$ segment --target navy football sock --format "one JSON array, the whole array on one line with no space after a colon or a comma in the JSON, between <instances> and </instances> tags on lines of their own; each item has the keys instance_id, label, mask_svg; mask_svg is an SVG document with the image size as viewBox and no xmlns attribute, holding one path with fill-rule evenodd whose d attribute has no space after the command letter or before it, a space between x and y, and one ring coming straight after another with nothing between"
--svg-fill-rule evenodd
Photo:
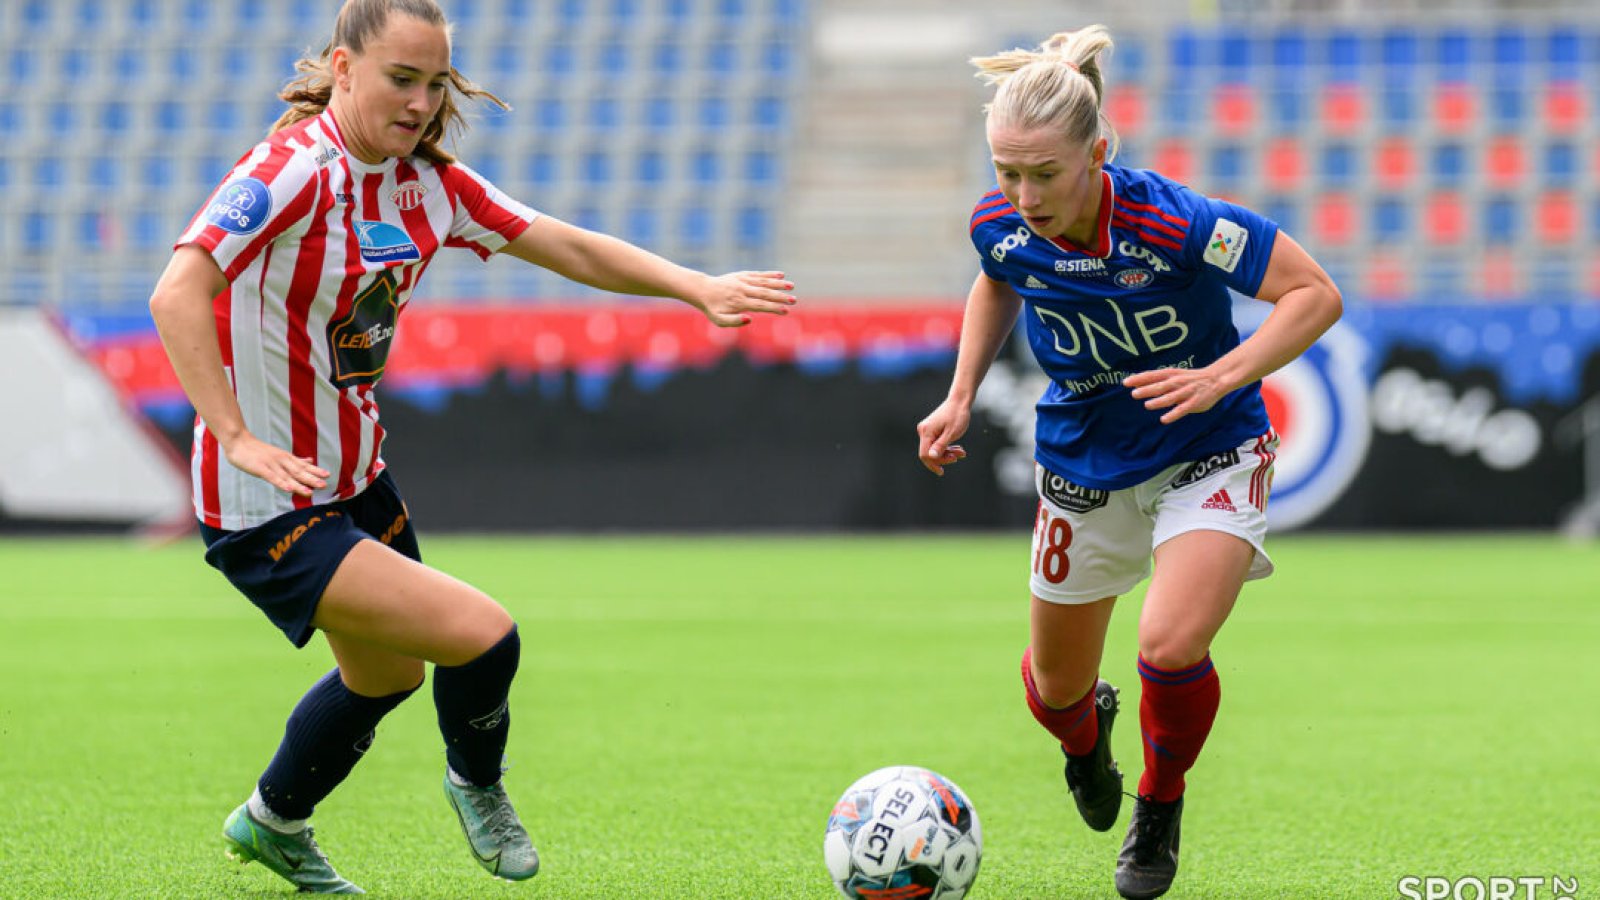
<instances>
[{"instance_id":1,"label":"navy football sock","mask_svg":"<svg viewBox=\"0 0 1600 900\"><path fill-rule=\"evenodd\" d=\"M520 639L516 625L498 642L474 660L459 666L435 666L433 689L440 731L445 741L447 759L451 769L478 787L489 787L500 780L503 755L509 731L508 695L520 658Z\"/></svg>"},{"instance_id":2,"label":"navy football sock","mask_svg":"<svg viewBox=\"0 0 1600 900\"><path fill-rule=\"evenodd\" d=\"M314 807L344 780L372 743L378 722L417 688L382 697L371 697L356 694L343 684L337 667L320 679L304 696L289 717L282 742L258 784L261 797L275 814L286 819L304 819L310 816Z\"/></svg>"}]
</instances>

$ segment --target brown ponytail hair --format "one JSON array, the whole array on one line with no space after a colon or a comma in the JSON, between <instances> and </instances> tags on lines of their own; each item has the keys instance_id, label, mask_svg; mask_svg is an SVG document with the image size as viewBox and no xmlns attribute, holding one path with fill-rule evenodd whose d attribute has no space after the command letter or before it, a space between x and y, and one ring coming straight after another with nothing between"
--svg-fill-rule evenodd
<instances>
[{"instance_id":1,"label":"brown ponytail hair","mask_svg":"<svg viewBox=\"0 0 1600 900\"><path fill-rule=\"evenodd\" d=\"M346 0L337 16L332 40L317 57L304 57L296 61L295 68L301 75L289 82L279 93L279 97L290 105L268 132L275 132L305 119L315 117L325 111L331 99L334 85L330 58L335 47L342 46L354 53L362 52L367 42L377 36L387 24L391 14L404 14L431 25L450 27L436 0ZM438 112L424 128L414 155L436 165L454 163L455 157L439 145L450 132L463 131L468 127L451 91L447 91ZM450 86L463 97L490 102L503 109L511 108L504 101L465 77L452 66L449 73Z\"/></svg>"}]
</instances>

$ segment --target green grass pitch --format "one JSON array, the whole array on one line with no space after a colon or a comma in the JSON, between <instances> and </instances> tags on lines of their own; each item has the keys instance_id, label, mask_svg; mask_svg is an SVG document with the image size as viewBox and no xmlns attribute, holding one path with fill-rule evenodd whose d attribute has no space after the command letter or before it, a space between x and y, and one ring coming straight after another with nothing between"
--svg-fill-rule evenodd
<instances>
[{"instance_id":1,"label":"green grass pitch","mask_svg":"<svg viewBox=\"0 0 1600 900\"><path fill-rule=\"evenodd\" d=\"M354 776L317 811L318 835L340 872L376 895L413 898L504 897L826 898L834 895L822 862L821 833L833 800L855 777L887 764L921 764L950 776L973 798L987 839L973 898L1113 897L1112 869L1127 817L1109 834L1093 834L1078 821L1062 786L1058 751L1026 713L1016 668L1026 637L1026 534L966 537L426 539L428 561L496 595L520 620L525 654L514 694L508 786L544 857L544 871L528 885L494 882L473 864L441 792L442 754L426 693L391 714ZM1579 877L1583 896L1600 888L1600 548L1540 537L1284 537L1273 540L1279 574L1250 586L1213 651L1223 680L1223 710L1190 784L1177 898L1393 897L1403 875ZM0 897L281 897L289 887L256 864L242 869L224 859L218 835L224 817L250 790L300 692L332 664L324 643L297 653L203 561L195 539L159 548L105 540L0 540ZM1110 632L1105 676L1125 689L1115 751L1131 781L1141 769L1134 650L1138 592L1123 600Z\"/></svg>"}]
</instances>

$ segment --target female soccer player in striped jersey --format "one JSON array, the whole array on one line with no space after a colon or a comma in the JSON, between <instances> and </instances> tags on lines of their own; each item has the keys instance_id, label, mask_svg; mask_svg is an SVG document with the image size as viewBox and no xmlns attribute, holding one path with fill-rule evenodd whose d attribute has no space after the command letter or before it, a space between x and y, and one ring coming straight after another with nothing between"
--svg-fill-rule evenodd
<instances>
[{"instance_id":1,"label":"female soccer player in striped jersey","mask_svg":"<svg viewBox=\"0 0 1600 900\"><path fill-rule=\"evenodd\" d=\"M384 438L373 390L382 375L398 318L432 257L444 247L465 247L485 258L500 251L606 291L678 298L720 326L743 326L754 312L782 315L794 300L781 272L741 272L715 277L680 267L627 243L561 223L507 197L440 146L459 116L452 93L499 102L453 69L447 20L433 0L346 0L338 14L331 43L281 95L292 105L264 140L244 156L184 231L151 299L152 313L171 362L198 413L193 458L194 503L211 562L300 647L321 630L338 664L298 704L254 794L227 819L223 835L232 856L260 862L305 891L359 892L329 866L305 820L366 752L379 720L422 684L425 662L435 663L433 693L448 763L443 786L479 864L501 878L533 877L539 860L500 783L509 724L507 699L520 654L517 627L505 609L480 591L421 563L412 523L380 453Z\"/></svg>"},{"instance_id":2,"label":"female soccer player in striped jersey","mask_svg":"<svg viewBox=\"0 0 1600 900\"><path fill-rule=\"evenodd\" d=\"M1037 406L1036 483L1040 499L1033 540L1031 641L1021 663L1026 700L1034 716L1062 745L1068 789L1089 827L1108 831L1119 816L1122 782L1108 744L1118 691L1097 677L1114 600L1153 572L1139 622L1140 719L1145 766L1114 880L1125 897L1159 897L1176 875L1185 777L1210 731L1221 693L1209 649L1245 581L1269 575L1264 516L1277 441L1259 394L1259 380L1304 352L1341 314L1341 294L1320 266L1276 224L1240 206L1203 196L1156 173L1112 165L1116 134L1103 124L1100 55L1112 42L1103 26L1056 34L1034 51L1015 50L972 61L996 90L985 127L999 184L978 202L970 223L982 270L970 290L954 377L948 397L918 427L920 460L936 474L966 456L960 445L978 386L1020 313L1034 355L1051 380ZM1242 344L1232 322L1230 289L1275 304L1264 324Z\"/></svg>"}]
</instances>

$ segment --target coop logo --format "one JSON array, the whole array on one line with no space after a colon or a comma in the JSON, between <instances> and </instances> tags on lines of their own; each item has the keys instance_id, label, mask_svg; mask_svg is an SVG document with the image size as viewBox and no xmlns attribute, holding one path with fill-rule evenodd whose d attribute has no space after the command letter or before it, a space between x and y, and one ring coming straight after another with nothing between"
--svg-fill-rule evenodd
<instances>
[{"instance_id":1,"label":"coop logo","mask_svg":"<svg viewBox=\"0 0 1600 900\"><path fill-rule=\"evenodd\" d=\"M1143 288L1151 284L1154 280L1154 276L1149 270L1141 268L1121 270L1113 279L1117 285L1125 289L1133 290Z\"/></svg>"},{"instance_id":2,"label":"coop logo","mask_svg":"<svg viewBox=\"0 0 1600 900\"><path fill-rule=\"evenodd\" d=\"M1298 358L1262 381L1261 392L1273 428L1280 437L1267 515L1271 527L1289 529L1311 521L1339 499L1362 466L1370 444L1372 428L1368 412L1368 383L1362 369L1367 352L1366 343L1352 328L1337 322L1321 339ZM1241 339L1249 336L1266 316L1255 303L1235 308Z\"/></svg>"},{"instance_id":3,"label":"coop logo","mask_svg":"<svg viewBox=\"0 0 1600 900\"><path fill-rule=\"evenodd\" d=\"M1398 897L1404 900L1546 900L1576 900L1580 884L1577 877L1548 876L1491 876L1487 877L1467 876L1452 878L1441 876L1407 876L1400 878L1397 884Z\"/></svg>"},{"instance_id":4,"label":"coop logo","mask_svg":"<svg viewBox=\"0 0 1600 900\"><path fill-rule=\"evenodd\" d=\"M396 226L379 221L357 220L355 224L362 258L367 262L390 263L416 260L420 258L420 251L405 232Z\"/></svg>"},{"instance_id":5,"label":"coop logo","mask_svg":"<svg viewBox=\"0 0 1600 900\"><path fill-rule=\"evenodd\" d=\"M1108 501L1109 494L1107 490L1089 488L1075 484L1060 476L1046 470L1041 470L1041 492L1045 499L1060 508L1074 513L1083 514L1105 506Z\"/></svg>"},{"instance_id":6,"label":"coop logo","mask_svg":"<svg viewBox=\"0 0 1600 900\"><path fill-rule=\"evenodd\" d=\"M1203 257L1205 261L1228 273L1234 272L1248 239L1248 232L1238 224L1226 218L1218 218L1213 233Z\"/></svg>"},{"instance_id":7,"label":"coop logo","mask_svg":"<svg viewBox=\"0 0 1600 900\"><path fill-rule=\"evenodd\" d=\"M1147 263L1157 272L1171 272L1171 265L1162 258L1147 248L1125 240L1118 243L1118 251L1121 255L1141 260Z\"/></svg>"},{"instance_id":8,"label":"coop logo","mask_svg":"<svg viewBox=\"0 0 1600 900\"><path fill-rule=\"evenodd\" d=\"M1011 250L1026 246L1030 238L1030 233L1026 227L1019 227L1013 234L1009 235L991 248L990 255L996 262L1002 262Z\"/></svg>"},{"instance_id":9,"label":"coop logo","mask_svg":"<svg viewBox=\"0 0 1600 900\"><path fill-rule=\"evenodd\" d=\"M1107 272L1104 262L1100 259L1091 257L1082 259L1066 259L1054 261L1055 272L1083 277L1105 276Z\"/></svg>"},{"instance_id":10,"label":"coop logo","mask_svg":"<svg viewBox=\"0 0 1600 900\"><path fill-rule=\"evenodd\" d=\"M426 185L416 179L401 183L391 194L389 199L402 211L409 211L418 207L422 202L427 190Z\"/></svg>"},{"instance_id":11,"label":"coop logo","mask_svg":"<svg viewBox=\"0 0 1600 900\"><path fill-rule=\"evenodd\" d=\"M235 235L246 235L259 229L269 216L272 208L272 199L270 191L265 183L253 177L247 177L230 182L221 189L207 210L207 222Z\"/></svg>"}]
</instances>

